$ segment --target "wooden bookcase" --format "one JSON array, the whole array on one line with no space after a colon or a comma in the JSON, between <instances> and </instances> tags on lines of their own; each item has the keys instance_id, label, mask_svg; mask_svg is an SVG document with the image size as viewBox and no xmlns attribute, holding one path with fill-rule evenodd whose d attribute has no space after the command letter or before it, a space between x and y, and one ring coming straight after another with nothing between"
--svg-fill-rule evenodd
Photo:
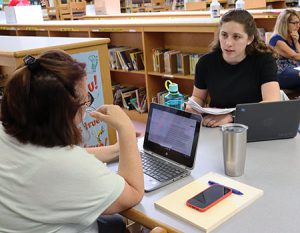
<instances>
[{"instance_id":1,"label":"wooden bookcase","mask_svg":"<svg viewBox=\"0 0 300 233\"><path fill-rule=\"evenodd\" d=\"M152 48L162 48L175 49L182 52L197 53L204 53L209 50L208 46L212 41L218 25L218 20L208 18L198 17L194 14L177 17L171 16L167 16L152 18L146 18L139 17L132 19L126 17L114 19L67 21L48 21L43 24L19 25L8 25L4 24L0 25L0 35L19 36L69 37L111 38L110 45L138 48L144 52L144 56L145 70L137 71L111 70L111 83L119 83L126 86L146 87L148 106L152 99L156 94L164 89L164 83L166 79L170 79L174 82L178 83L180 92L191 95L193 87L194 79L194 75L171 74L159 73L153 71ZM258 27L263 28L267 31L272 31L275 23L278 12L261 11L254 16ZM134 110L126 111L132 119L145 122L147 119L147 113L140 114Z\"/></svg>"}]
</instances>

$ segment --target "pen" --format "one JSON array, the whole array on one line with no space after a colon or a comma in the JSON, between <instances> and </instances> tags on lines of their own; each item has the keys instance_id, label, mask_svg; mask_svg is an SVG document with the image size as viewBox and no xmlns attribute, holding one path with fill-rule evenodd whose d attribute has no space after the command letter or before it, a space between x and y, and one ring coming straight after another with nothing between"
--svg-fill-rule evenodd
<instances>
[{"instance_id":1,"label":"pen","mask_svg":"<svg viewBox=\"0 0 300 233\"><path fill-rule=\"evenodd\" d=\"M231 192L237 195L243 195L243 193L236 189L235 189L228 187L229 188L233 191ZM219 184L219 183L212 181L208 181L209 186L210 185Z\"/></svg>"}]
</instances>

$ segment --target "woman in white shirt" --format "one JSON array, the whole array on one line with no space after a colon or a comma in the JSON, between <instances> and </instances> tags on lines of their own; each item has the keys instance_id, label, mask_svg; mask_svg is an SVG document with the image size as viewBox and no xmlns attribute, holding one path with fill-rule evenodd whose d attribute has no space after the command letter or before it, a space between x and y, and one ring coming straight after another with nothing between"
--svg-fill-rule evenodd
<instances>
[{"instance_id":1,"label":"woman in white shirt","mask_svg":"<svg viewBox=\"0 0 300 233\"><path fill-rule=\"evenodd\" d=\"M103 121L118 130L119 144L101 148L94 150L95 155L91 155L87 150L78 146L82 140L81 132L78 126L82 119L87 107L91 105L91 100L86 89L86 81L85 64L78 62L62 50L52 50L42 54L37 58L26 56L24 60L25 64L16 70L6 84L1 108L0 137L0 232L44 233L51 232L86 232L90 233L103 232L125 232L124 223L114 228L115 222L109 224L106 220L97 222L97 218L102 214L109 215L120 212L137 204L143 198L143 179L141 163L136 143L134 127L125 113L118 106L106 105L89 114L99 120ZM105 156L110 156L119 150L119 174L110 171L100 159Z\"/></svg>"}]
</instances>

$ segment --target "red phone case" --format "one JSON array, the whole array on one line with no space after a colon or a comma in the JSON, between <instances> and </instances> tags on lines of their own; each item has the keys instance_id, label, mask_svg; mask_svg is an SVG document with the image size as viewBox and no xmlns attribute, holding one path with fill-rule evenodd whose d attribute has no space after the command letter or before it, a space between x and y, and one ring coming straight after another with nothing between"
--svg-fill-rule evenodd
<instances>
[{"instance_id":1,"label":"red phone case","mask_svg":"<svg viewBox=\"0 0 300 233\"><path fill-rule=\"evenodd\" d=\"M232 189L229 188L225 186L222 187L225 187L231 190L223 196L212 203L206 207L205 208L201 208L197 206L195 206L190 203L188 203L189 201L201 193L212 187L216 185L222 186L223 185L215 184L213 185L212 185L203 191L202 191L191 198L186 202L186 205L201 212L204 212L221 201L227 197L232 194Z\"/></svg>"}]
</instances>

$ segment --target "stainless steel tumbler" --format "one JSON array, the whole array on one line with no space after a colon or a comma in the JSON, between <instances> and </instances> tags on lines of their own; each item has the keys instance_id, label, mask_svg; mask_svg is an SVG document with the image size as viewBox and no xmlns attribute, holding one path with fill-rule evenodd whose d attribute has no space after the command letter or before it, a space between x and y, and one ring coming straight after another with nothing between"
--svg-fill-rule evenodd
<instances>
[{"instance_id":1,"label":"stainless steel tumbler","mask_svg":"<svg viewBox=\"0 0 300 233\"><path fill-rule=\"evenodd\" d=\"M247 137L247 131L248 127L241 124L234 123L230 124L226 124L222 126L223 140L223 156L224 162L225 174L229 176L235 177L243 175L244 171L246 155Z\"/></svg>"}]
</instances>

